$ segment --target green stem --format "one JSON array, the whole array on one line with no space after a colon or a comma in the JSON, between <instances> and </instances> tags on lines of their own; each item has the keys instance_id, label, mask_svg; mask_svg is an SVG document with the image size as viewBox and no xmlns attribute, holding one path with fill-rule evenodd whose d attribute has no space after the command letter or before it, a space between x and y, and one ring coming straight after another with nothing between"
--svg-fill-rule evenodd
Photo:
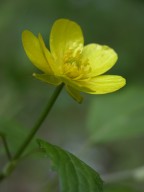
<instances>
[{"instance_id":1,"label":"green stem","mask_svg":"<svg viewBox=\"0 0 144 192\"><path fill-rule=\"evenodd\" d=\"M49 113L57 98L63 87L63 84L62 84L56 88L55 91L50 99L50 101L49 101L47 106L43 112L40 117L37 121L33 128L32 129L30 133L26 139L17 152L12 159L12 160L16 160L19 159L31 141L38 130L42 124Z\"/></svg>"},{"instance_id":2,"label":"green stem","mask_svg":"<svg viewBox=\"0 0 144 192\"><path fill-rule=\"evenodd\" d=\"M47 106L43 112L40 117L35 124L30 133L24 141L18 150L9 163L5 166L3 171L0 175L0 180L2 180L6 177L14 170L16 166L18 161L28 146L29 144L32 140L34 136L39 129L42 124L47 116L51 110L62 89L64 85L65 84L62 84L58 86L55 90L52 96L49 101Z\"/></svg>"},{"instance_id":3,"label":"green stem","mask_svg":"<svg viewBox=\"0 0 144 192\"><path fill-rule=\"evenodd\" d=\"M2 139L3 143L7 156L10 161L12 157L10 152L6 138L6 136L2 133L0 133L0 135Z\"/></svg>"}]
</instances>

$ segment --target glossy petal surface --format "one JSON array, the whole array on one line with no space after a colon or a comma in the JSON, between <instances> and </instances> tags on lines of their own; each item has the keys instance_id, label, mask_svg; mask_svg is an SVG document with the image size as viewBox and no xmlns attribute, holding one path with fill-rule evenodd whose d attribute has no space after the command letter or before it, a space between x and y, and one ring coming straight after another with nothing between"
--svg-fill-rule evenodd
<instances>
[{"instance_id":1,"label":"glossy petal surface","mask_svg":"<svg viewBox=\"0 0 144 192\"><path fill-rule=\"evenodd\" d=\"M103 76L98 76L94 78L92 78L87 82L80 81L76 83L78 84L76 85L79 85L79 89L81 89L81 91L88 92L86 93L93 94L104 94L113 92L120 89L121 88L126 84L126 80L123 77L114 75L101 75Z\"/></svg>"},{"instance_id":2,"label":"glossy petal surface","mask_svg":"<svg viewBox=\"0 0 144 192\"><path fill-rule=\"evenodd\" d=\"M109 70L116 62L118 57L115 51L109 47L104 45L103 46L98 44L90 44L86 46L85 46L82 53L82 60L85 64L87 62L89 65L91 70L89 75L92 76L97 76L102 74Z\"/></svg>"},{"instance_id":3,"label":"glossy petal surface","mask_svg":"<svg viewBox=\"0 0 144 192\"><path fill-rule=\"evenodd\" d=\"M82 51L84 41L82 31L79 25L72 21L65 19L58 19L53 25L50 36L50 49L52 54L56 61L57 60L63 61L70 57L71 56L75 56L75 55L78 51Z\"/></svg>"},{"instance_id":4,"label":"glossy petal surface","mask_svg":"<svg viewBox=\"0 0 144 192\"><path fill-rule=\"evenodd\" d=\"M22 40L24 49L27 55L30 60L37 68L46 73L50 73L51 74L52 72L50 68L50 66L46 58L43 50L41 44L42 44L44 43L40 42L39 38L38 38L35 36L30 31L26 30L22 33Z\"/></svg>"},{"instance_id":5,"label":"glossy petal surface","mask_svg":"<svg viewBox=\"0 0 144 192\"><path fill-rule=\"evenodd\" d=\"M108 93L113 92L123 87L126 83L126 81L123 77L114 75L102 75L114 66L118 58L117 53L111 48L109 46L96 44L89 44L84 47L84 40L82 31L79 25L76 23L67 19L59 19L54 22L50 35L50 52L46 47L42 37L40 34L36 38L31 32L27 30L23 32L22 37L23 45L26 53L29 58L34 65L45 73L43 74L34 74L35 77L40 80L54 85L58 85L62 83L66 84L66 89L70 96L80 103L82 102L82 97L79 92L85 92L91 94L104 94Z\"/></svg>"}]
</instances>

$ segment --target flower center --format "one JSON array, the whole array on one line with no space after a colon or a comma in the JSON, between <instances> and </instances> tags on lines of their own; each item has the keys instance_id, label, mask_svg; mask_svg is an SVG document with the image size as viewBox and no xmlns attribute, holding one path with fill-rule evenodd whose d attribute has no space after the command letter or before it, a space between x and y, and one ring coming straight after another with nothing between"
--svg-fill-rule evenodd
<instances>
[{"instance_id":1,"label":"flower center","mask_svg":"<svg viewBox=\"0 0 144 192\"><path fill-rule=\"evenodd\" d=\"M64 74L70 78L75 79L79 79L88 78L88 75L91 70L88 59L87 60L83 60L82 57L81 52L83 51L79 50L75 50L75 52L73 49L69 49L66 53L64 57L63 64L63 74Z\"/></svg>"}]
</instances>

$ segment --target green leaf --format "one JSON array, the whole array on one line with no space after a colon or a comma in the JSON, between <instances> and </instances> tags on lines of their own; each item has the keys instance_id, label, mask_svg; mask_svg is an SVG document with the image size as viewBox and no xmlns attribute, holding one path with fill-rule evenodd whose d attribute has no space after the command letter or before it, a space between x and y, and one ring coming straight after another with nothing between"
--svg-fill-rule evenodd
<instances>
[{"instance_id":1,"label":"green leaf","mask_svg":"<svg viewBox=\"0 0 144 192\"><path fill-rule=\"evenodd\" d=\"M91 104L87 121L87 127L90 134L90 138L92 142L101 143L102 143L121 140L122 139L132 138L143 135L144 133L144 117L143 119L144 113L144 104L143 100L144 96L144 89L140 87L136 87L132 86L134 87L128 87L124 89L113 94L103 95L99 96L94 100L93 100Z\"/></svg>"},{"instance_id":2,"label":"green leaf","mask_svg":"<svg viewBox=\"0 0 144 192\"><path fill-rule=\"evenodd\" d=\"M63 192L102 192L103 184L103 183L98 173L91 168L72 154L64 150L59 147L38 139L38 143L43 153L45 154L50 158L53 163L54 168L55 168L58 173L60 178L60 182L61 190Z\"/></svg>"}]
</instances>

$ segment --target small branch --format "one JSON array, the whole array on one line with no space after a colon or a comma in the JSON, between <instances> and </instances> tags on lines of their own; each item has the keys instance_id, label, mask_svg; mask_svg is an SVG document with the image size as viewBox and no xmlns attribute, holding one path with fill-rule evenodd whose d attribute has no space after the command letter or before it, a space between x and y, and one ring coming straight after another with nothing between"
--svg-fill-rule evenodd
<instances>
[{"instance_id":1,"label":"small branch","mask_svg":"<svg viewBox=\"0 0 144 192\"><path fill-rule=\"evenodd\" d=\"M62 84L57 87L56 88L47 105L45 109L38 119L37 120L35 124L28 135L27 136L20 147L19 148L15 155L11 158L11 161L7 164L6 165L3 169L2 173L0 173L0 181L4 180L4 179L12 173L16 166L19 161L19 160L25 151L29 144L32 140L35 135L43 123L47 116L50 112L58 97L61 91L64 86L64 84ZM4 139L4 143L6 146L6 147L5 147L8 152L8 156L11 157L11 156L7 147L7 146L7 142L6 144Z\"/></svg>"},{"instance_id":2,"label":"small branch","mask_svg":"<svg viewBox=\"0 0 144 192\"><path fill-rule=\"evenodd\" d=\"M0 133L0 138L1 136L2 140L6 153L9 160L13 159L12 158L8 145L6 138L6 136L2 133Z\"/></svg>"}]
</instances>

